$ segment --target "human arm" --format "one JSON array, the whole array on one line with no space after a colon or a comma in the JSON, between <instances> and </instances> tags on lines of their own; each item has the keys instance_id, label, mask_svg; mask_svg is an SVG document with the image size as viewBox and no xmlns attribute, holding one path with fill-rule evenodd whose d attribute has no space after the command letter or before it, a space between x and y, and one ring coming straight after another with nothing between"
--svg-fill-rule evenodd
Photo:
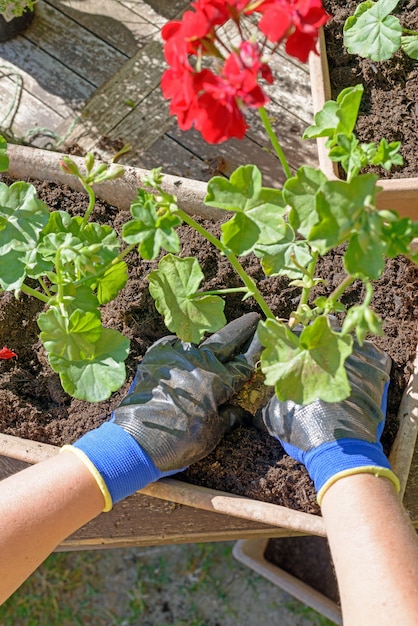
<instances>
[{"instance_id":1,"label":"human arm","mask_svg":"<svg viewBox=\"0 0 418 626\"><path fill-rule=\"evenodd\" d=\"M391 469L380 442L386 408L385 403L390 359L366 341L363 347L356 346L354 355L345 363L353 394L346 401L336 404L317 402L304 408L291 402L281 403L274 397L263 410L262 418L269 432L280 440L285 450L306 467L316 487L334 562L341 596L344 626L359 626L372 624L378 626L399 622L408 626L416 623L418 604L416 593L409 594L408 601L404 603L404 596L418 584L418 548L414 530L403 508L397 492L398 481Z\"/></svg>"},{"instance_id":2,"label":"human arm","mask_svg":"<svg viewBox=\"0 0 418 626\"><path fill-rule=\"evenodd\" d=\"M344 626L392 626L397 623L406 626L416 626L418 613L418 544L416 534L393 485L388 479L368 474L359 474L346 477L334 483L324 495L321 508L339 586Z\"/></svg>"},{"instance_id":3,"label":"human arm","mask_svg":"<svg viewBox=\"0 0 418 626\"><path fill-rule=\"evenodd\" d=\"M22 471L0 483L0 499L4 513L0 517L0 601L4 601L63 539L104 510L109 510L113 504L163 476L173 474L209 453L232 425L232 420L242 417L228 405L229 397L252 375L254 363L251 348L242 353L248 346L258 322L258 315L248 315L225 327L198 348L169 338L150 348L138 368L136 378L126 398L115 411L112 420L92 431L51 459Z\"/></svg>"},{"instance_id":4,"label":"human arm","mask_svg":"<svg viewBox=\"0 0 418 626\"><path fill-rule=\"evenodd\" d=\"M103 496L96 482L87 468L75 455L67 452L56 455L7 478L0 482L0 499L2 511L0 518L0 603L1 605L64 539L95 517L103 510Z\"/></svg>"}]
</instances>

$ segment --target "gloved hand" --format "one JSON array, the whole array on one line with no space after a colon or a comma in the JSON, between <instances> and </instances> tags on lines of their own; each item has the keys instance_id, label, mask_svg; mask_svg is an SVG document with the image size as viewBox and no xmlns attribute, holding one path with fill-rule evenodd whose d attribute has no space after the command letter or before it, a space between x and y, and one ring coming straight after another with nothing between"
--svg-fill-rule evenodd
<instances>
[{"instance_id":1,"label":"gloved hand","mask_svg":"<svg viewBox=\"0 0 418 626\"><path fill-rule=\"evenodd\" d=\"M262 419L269 433L279 439L285 451L296 460L304 464L315 485L319 505L328 488L339 479L345 476L360 473L370 473L387 477L393 482L398 491L400 487L398 478L391 470L389 462L383 451L380 439L384 426L391 359L366 340L361 348L355 341L355 351L346 361L346 370L352 389L350 397L340 403L328 403L318 400L307 406L298 405L290 401L280 402L275 395L262 410L257 419Z\"/></svg>"},{"instance_id":2,"label":"gloved hand","mask_svg":"<svg viewBox=\"0 0 418 626\"><path fill-rule=\"evenodd\" d=\"M104 496L106 512L116 502L164 476L172 475L204 457L213 450L227 431L238 421L243 420L245 412L238 408L226 404L234 392L240 389L253 374L254 362L258 357L251 342L259 319L259 315L251 313L235 320L213 335L198 347L171 336L159 340L148 350L138 368L135 379L126 397L113 413L111 421L88 433L71 446L64 446L63 449L77 454L93 474Z\"/></svg>"}]
</instances>

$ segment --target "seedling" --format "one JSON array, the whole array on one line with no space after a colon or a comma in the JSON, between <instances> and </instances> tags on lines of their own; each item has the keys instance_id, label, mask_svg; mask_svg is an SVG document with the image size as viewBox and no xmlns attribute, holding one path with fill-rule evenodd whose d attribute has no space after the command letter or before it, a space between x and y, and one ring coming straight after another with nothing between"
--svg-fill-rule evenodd
<instances>
[{"instance_id":1,"label":"seedling","mask_svg":"<svg viewBox=\"0 0 418 626\"><path fill-rule=\"evenodd\" d=\"M349 53L358 55L364 58L369 58L374 61L384 61L390 59L400 49L408 56L414 59L418 59L418 32L403 27L397 17L391 14L398 5L400 0L367 0L358 5L354 14L347 19L344 26L344 43Z\"/></svg>"}]
</instances>

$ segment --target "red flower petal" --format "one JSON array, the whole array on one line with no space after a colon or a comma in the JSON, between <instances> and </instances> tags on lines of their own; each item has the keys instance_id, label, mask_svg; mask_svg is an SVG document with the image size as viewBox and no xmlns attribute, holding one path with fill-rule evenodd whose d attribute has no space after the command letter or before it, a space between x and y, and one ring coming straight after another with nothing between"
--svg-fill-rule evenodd
<instances>
[{"instance_id":1,"label":"red flower petal","mask_svg":"<svg viewBox=\"0 0 418 626\"><path fill-rule=\"evenodd\" d=\"M3 347L0 351L0 359L5 360L15 357L17 357L17 354L13 352L9 349L7 347Z\"/></svg>"}]
</instances>

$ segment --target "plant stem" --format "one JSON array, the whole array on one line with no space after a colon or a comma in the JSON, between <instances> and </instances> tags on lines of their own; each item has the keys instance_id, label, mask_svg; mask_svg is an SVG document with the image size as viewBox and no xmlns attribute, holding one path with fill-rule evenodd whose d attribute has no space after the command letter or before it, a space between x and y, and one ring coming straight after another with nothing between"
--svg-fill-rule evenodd
<instances>
[{"instance_id":1,"label":"plant stem","mask_svg":"<svg viewBox=\"0 0 418 626\"><path fill-rule=\"evenodd\" d=\"M328 298L329 301L337 301L347 288L353 283L355 279L352 275L348 275L341 283L330 295Z\"/></svg>"},{"instance_id":2,"label":"plant stem","mask_svg":"<svg viewBox=\"0 0 418 626\"><path fill-rule=\"evenodd\" d=\"M418 31L410 30L412 29L403 28L402 31L405 34L414 36L418 36Z\"/></svg>"},{"instance_id":3,"label":"plant stem","mask_svg":"<svg viewBox=\"0 0 418 626\"><path fill-rule=\"evenodd\" d=\"M254 298L267 318L272 319L276 319L274 315L268 306L252 278L247 275L234 253L219 240L181 209L177 207L176 212L181 218L185 222L197 231L223 254L225 255L243 282L246 288L246 292Z\"/></svg>"},{"instance_id":4,"label":"plant stem","mask_svg":"<svg viewBox=\"0 0 418 626\"><path fill-rule=\"evenodd\" d=\"M83 186L83 187L88 195L89 198L89 202L88 207L84 215L81 228L85 227L87 223L91 213L95 205L96 199L95 193L91 186L85 184L83 180L81 179L80 179Z\"/></svg>"},{"instance_id":5,"label":"plant stem","mask_svg":"<svg viewBox=\"0 0 418 626\"><path fill-rule=\"evenodd\" d=\"M51 295L51 294L44 281L41 276L40 278L39 276L38 281L47 296L50 297Z\"/></svg>"},{"instance_id":6,"label":"plant stem","mask_svg":"<svg viewBox=\"0 0 418 626\"><path fill-rule=\"evenodd\" d=\"M314 275L319 252L315 251L317 252L313 252L313 256L312 260L309 264L306 271L306 275L312 279ZM302 307L308 303L309 295L312 287L303 287L301 297L297 310L298 313Z\"/></svg>"},{"instance_id":7,"label":"plant stem","mask_svg":"<svg viewBox=\"0 0 418 626\"><path fill-rule=\"evenodd\" d=\"M134 244L129 244L111 263L112 265L117 263L123 260L137 245L136 243L132 243Z\"/></svg>"},{"instance_id":8,"label":"plant stem","mask_svg":"<svg viewBox=\"0 0 418 626\"><path fill-rule=\"evenodd\" d=\"M236 293L243 292L248 293L248 291L246 287L242 287L240 288L230 288L214 290L206 291L202 292L198 292L188 297L191 298L191 299L209 295L223 295L229 293Z\"/></svg>"},{"instance_id":9,"label":"plant stem","mask_svg":"<svg viewBox=\"0 0 418 626\"><path fill-rule=\"evenodd\" d=\"M49 298L45 295L33 289L24 283L23 283L21 287L21 291L26 294L34 297L40 300L45 303L49 303Z\"/></svg>"},{"instance_id":10,"label":"plant stem","mask_svg":"<svg viewBox=\"0 0 418 626\"><path fill-rule=\"evenodd\" d=\"M287 179L291 178L292 174L284 153L270 123L269 118L263 106L258 109L263 124L271 142L280 161L285 174Z\"/></svg>"}]
</instances>

